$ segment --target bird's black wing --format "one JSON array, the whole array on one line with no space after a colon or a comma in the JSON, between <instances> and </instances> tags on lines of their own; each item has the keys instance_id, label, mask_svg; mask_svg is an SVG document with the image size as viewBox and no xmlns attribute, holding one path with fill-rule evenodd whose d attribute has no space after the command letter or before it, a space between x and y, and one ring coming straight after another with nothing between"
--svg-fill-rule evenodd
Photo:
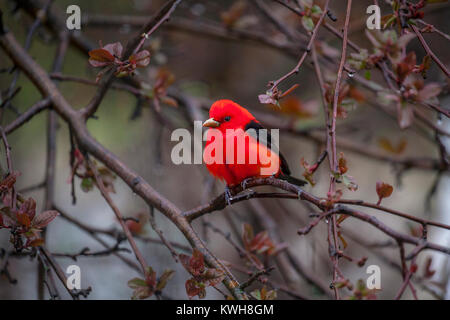
<instances>
[{"instance_id":1,"label":"bird's black wing","mask_svg":"<svg viewBox=\"0 0 450 320\"><path fill-rule=\"evenodd\" d=\"M252 120L245 127L245 131L259 142L264 144L268 148L278 153L279 157L281 161L281 169L282 173L286 175L290 175L291 173L287 162L283 155L279 151L278 146L271 141L272 139L269 130L265 129L258 121ZM267 134L266 136L261 134L261 130L266 130ZM253 135L256 133L256 136Z\"/></svg>"}]
</instances>

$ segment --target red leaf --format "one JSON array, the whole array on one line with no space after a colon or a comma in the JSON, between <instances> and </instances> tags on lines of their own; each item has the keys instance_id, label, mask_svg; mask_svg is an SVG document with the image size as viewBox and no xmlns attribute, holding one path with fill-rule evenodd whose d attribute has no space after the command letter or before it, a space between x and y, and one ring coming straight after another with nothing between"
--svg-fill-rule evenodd
<instances>
[{"instance_id":1,"label":"red leaf","mask_svg":"<svg viewBox=\"0 0 450 320\"><path fill-rule=\"evenodd\" d=\"M98 49L91 50L88 54L90 55L89 62L93 67L103 67L108 65L114 62L115 60L114 56L108 51L102 48Z\"/></svg>"},{"instance_id":2,"label":"red leaf","mask_svg":"<svg viewBox=\"0 0 450 320\"><path fill-rule=\"evenodd\" d=\"M192 279L187 280L185 284L186 292L190 300L193 297L198 295L200 299L204 298L206 296L206 292L203 284L202 283L198 283L196 280L191 278Z\"/></svg>"},{"instance_id":3,"label":"red leaf","mask_svg":"<svg viewBox=\"0 0 450 320\"><path fill-rule=\"evenodd\" d=\"M137 66L135 67L142 67L140 68L147 66L150 62L150 55L149 51L145 50L143 50L131 56L129 60L131 60L129 61Z\"/></svg>"},{"instance_id":4,"label":"red leaf","mask_svg":"<svg viewBox=\"0 0 450 320\"><path fill-rule=\"evenodd\" d=\"M397 79L398 83L403 83L407 75L411 73L414 69L416 64L416 55L414 51L411 51L397 66L396 70L398 78Z\"/></svg>"},{"instance_id":5,"label":"red leaf","mask_svg":"<svg viewBox=\"0 0 450 320\"><path fill-rule=\"evenodd\" d=\"M18 212L21 214L27 214L30 221L34 219L36 208L36 203L34 199L32 198L28 198L27 200L22 203L20 207Z\"/></svg>"},{"instance_id":6,"label":"red leaf","mask_svg":"<svg viewBox=\"0 0 450 320\"><path fill-rule=\"evenodd\" d=\"M42 228L47 226L50 222L56 218L59 214L57 211L52 210L48 210L41 213L33 220L33 227L38 228Z\"/></svg>"},{"instance_id":7,"label":"red leaf","mask_svg":"<svg viewBox=\"0 0 450 320\"><path fill-rule=\"evenodd\" d=\"M27 242L27 246L36 247L40 246L44 244L44 239L40 238L36 239L35 239L28 243Z\"/></svg>"},{"instance_id":8,"label":"red leaf","mask_svg":"<svg viewBox=\"0 0 450 320\"><path fill-rule=\"evenodd\" d=\"M376 191L378 195L379 199L377 204L380 204L382 199L385 198L389 197L392 193L393 191L393 187L390 185L386 183L382 182L377 182L376 185Z\"/></svg>"},{"instance_id":9,"label":"red leaf","mask_svg":"<svg viewBox=\"0 0 450 320\"><path fill-rule=\"evenodd\" d=\"M341 151L340 156L338 162L338 168L340 173L343 174L347 172L348 170L346 159L345 160L344 155Z\"/></svg>"},{"instance_id":10,"label":"red leaf","mask_svg":"<svg viewBox=\"0 0 450 320\"><path fill-rule=\"evenodd\" d=\"M23 226L28 229L31 225L31 221L29 217L26 213L21 213L17 212L16 217L18 222Z\"/></svg>"},{"instance_id":11,"label":"red leaf","mask_svg":"<svg viewBox=\"0 0 450 320\"><path fill-rule=\"evenodd\" d=\"M203 254L197 249L194 249L192 257L186 256L188 255L180 254L179 257L180 261L187 271L195 276L199 275L205 271L205 267Z\"/></svg>"},{"instance_id":12,"label":"red leaf","mask_svg":"<svg viewBox=\"0 0 450 320\"><path fill-rule=\"evenodd\" d=\"M193 255L189 261L189 265L190 269L194 275L198 275L202 273L205 269L204 259L203 255L198 249L194 249L193 254Z\"/></svg>"},{"instance_id":13,"label":"red leaf","mask_svg":"<svg viewBox=\"0 0 450 320\"><path fill-rule=\"evenodd\" d=\"M180 261L184 267L184 268L190 272L189 262L190 258L191 257L184 254L179 254L179 257Z\"/></svg>"},{"instance_id":14,"label":"red leaf","mask_svg":"<svg viewBox=\"0 0 450 320\"><path fill-rule=\"evenodd\" d=\"M8 190L12 188L14 185L16 181L17 175L18 177L18 172L15 172L11 173L0 182L0 192L3 192Z\"/></svg>"}]
</instances>

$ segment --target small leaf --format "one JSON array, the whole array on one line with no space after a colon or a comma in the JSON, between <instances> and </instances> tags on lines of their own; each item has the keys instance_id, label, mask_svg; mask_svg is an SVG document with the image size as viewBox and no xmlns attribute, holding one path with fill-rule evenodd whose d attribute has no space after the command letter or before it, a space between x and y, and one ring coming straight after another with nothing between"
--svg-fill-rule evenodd
<instances>
[{"instance_id":1,"label":"small leaf","mask_svg":"<svg viewBox=\"0 0 450 320\"><path fill-rule=\"evenodd\" d=\"M304 28L308 31L312 32L314 28L314 23L310 16L309 18L307 15L303 16L301 21Z\"/></svg>"},{"instance_id":2,"label":"small leaf","mask_svg":"<svg viewBox=\"0 0 450 320\"><path fill-rule=\"evenodd\" d=\"M190 256L188 256L184 254L179 254L179 257L180 261L184 267L184 268L190 272L190 268L189 264Z\"/></svg>"},{"instance_id":3,"label":"small leaf","mask_svg":"<svg viewBox=\"0 0 450 320\"><path fill-rule=\"evenodd\" d=\"M176 271L170 270L165 270L163 274L160 277L157 283L156 290L160 291L164 289L167 284L167 283L173 276L175 272Z\"/></svg>"},{"instance_id":4,"label":"small leaf","mask_svg":"<svg viewBox=\"0 0 450 320\"><path fill-rule=\"evenodd\" d=\"M205 285L210 286L214 286L220 283L224 280L225 276L223 271L215 268L208 268L204 274L201 278L205 283Z\"/></svg>"},{"instance_id":5,"label":"small leaf","mask_svg":"<svg viewBox=\"0 0 450 320\"><path fill-rule=\"evenodd\" d=\"M174 107L178 107L178 101L173 98L166 96L162 97L161 98L161 102L167 105Z\"/></svg>"},{"instance_id":6,"label":"small leaf","mask_svg":"<svg viewBox=\"0 0 450 320\"><path fill-rule=\"evenodd\" d=\"M114 62L115 60L114 56L108 51L102 48L98 49L96 49L89 51L89 63L94 67L103 67L108 65Z\"/></svg>"},{"instance_id":7,"label":"small leaf","mask_svg":"<svg viewBox=\"0 0 450 320\"><path fill-rule=\"evenodd\" d=\"M275 290L267 290L267 288L265 286L261 289L257 289L251 292L251 294L255 299L260 300L274 300L277 298L277 294Z\"/></svg>"},{"instance_id":8,"label":"small leaf","mask_svg":"<svg viewBox=\"0 0 450 320\"><path fill-rule=\"evenodd\" d=\"M59 213L57 211L53 210L47 210L49 211L45 211L36 216L33 221L33 227L36 228L43 228L45 227L59 215Z\"/></svg>"},{"instance_id":9,"label":"small leaf","mask_svg":"<svg viewBox=\"0 0 450 320\"><path fill-rule=\"evenodd\" d=\"M344 159L344 155L341 151L340 156L338 162L338 168L340 173L343 174L347 172L348 171L347 162L345 158Z\"/></svg>"},{"instance_id":10,"label":"small leaf","mask_svg":"<svg viewBox=\"0 0 450 320\"><path fill-rule=\"evenodd\" d=\"M92 190L94 186L94 183L92 178L88 177L89 178L83 178L81 182L81 188L84 192L88 192Z\"/></svg>"},{"instance_id":11,"label":"small leaf","mask_svg":"<svg viewBox=\"0 0 450 320\"><path fill-rule=\"evenodd\" d=\"M17 213L16 216L18 222L23 226L28 229L31 225L31 221L29 217L26 213Z\"/></svg>"},{"instance_id":12,"label":"small leaf","mask_svg":"<svg viewBox=\"0 0 450 320\"><path fill-rule=\"evenodd\" d=\"M340 177L342 177L342 181L345 186L350 190L352 191L356 191L358 188L358 186L356 182L352 176L346 175L345 174Z\"/></svg>"},{"instance_id":13,"label":"small leaf","mask_svg":"<svg viewBox=\"0 0 450 320\"><path fill-rule=\"evenodd\" d=\"M36 247L40 246L44 244L44 239L40 238L36 239L35 239L28 243L27 246Z\"/></svg>"},{"instance_id":14,"label":"small leaf","mask_svg":"<svg viewBox=\"0 0 450 320\"><path fill-rule=\"evenodd\" d=\"M322 13L322 9L317 5L313 5L313 7L311 9L311 13L316 16L320 15Z\"/></svg>"},{"instance_id":15,"label":"small leaf","mask_svg":"<svg viewBox=\"0 0 450 320\"><path fill-rule=\"evenodd\" d=\"M203 284L198 282L194 279L190 278L192 279L187 280L185 284L186 292L189 298L190 299L195 296L199 296L200 299L202 299L206 296L206 292Z\"/></svg>"},{"instance_id":16,"label":"small leaf","mask_svg":"<svg viewBox=\"0 0 450 320\"><path fill-rule=\"evenodd\" d=\"M194 249L192 257L182 254L179 255L179 258L182 264L187 271L195 276L197 276L201 274L205 271L205 267L203 254L197 249Z\"/></svg>"},{"instance_id":17,"label":"small leaf","mask_svg":"<svg viewBox=\"0 0 450 320\"><path fill-rule=\"evenodd\" d=\"M389 184L382 182L377 182L376 185L376 191L378 195L379 199L377 204L379 205L380 204L382 199L391 196L391 195L393 191L393 187Z\"/></svg>"},{"instance_id":18,"label":"small leaf","mask_svg":"<svg viewBox=\"0 0 450 320\"><path fill-rule=\"evenodd\" d=\"M197 249L194 249L192 257L189 261L189 265L191 270L194 275L200 274L205 271L205 266L203 254Z\"/></svg>"},{"instance_id":19,"label":"small leaf","mask_svg":"<svg viewBox=\"0 0 450 320\"><path fill-rule=\"evenodd\" d=\"M28 215L28 217L30 221L34 219L36 208L36 203L34 199L32 198L28 198L27 200L22 203L19 209L19 213Z\"/></svg>"},{"instance_id":20,"label":"small leaf","mask_svg":"<svg viewBox=\"0 0 450 320\"><path fill-rule=\"evenodd\" d=\"M108 51L112 56L117 58L120 59L122 55L123 47L121 43L120 42L116 42L114 43L105 45L103 48L103 49Z\"/></svg>"},{"instance_id":21,"label":"small leaf","mask_svg":"<svg viewBox=\"0 0 450 320\"><path fill-rule=\"evenodd\" d=\"M147 283L143 279L139 278L134 278L128 281L128 286L133 289L135 289L141 287L147 287Z\"/></svg>"},{"instance_id":22,"label":"small leaf","mask_svg":"<svg viewBox=\"0 0 450 320\"><path fill-rule=\"evenodd\" d=\"M0 182L0 192L3 192L8 190L12 188L14 185L16 181L16 179L19 174L18 172L14 172L9 174Z\"/></svg>"},{"instance_id":23,"label":"small leaf","mask_svg":"<svg viewBox=\"0 0 450 320\"><path fill-rule=\"evenodd\" d=\"M152 290L148 287L140 286L142 287L137 287L133 292L132 299L145 299L149 297L153 294Z\"/></svg>"},{"instance_id":24,"label":"small leaf","mask_svg":"<svg viewBox=\"0 0 450 320\"><path fill-rule=\"evenodd\" d=\"M145 50L142 50L129 58L130 62L136 64L136 66L140 68L145 67L150 63L150 55L149 51Z\"/></svg>"},{"instance_id":25,"label":"small leaf","mask_svg":"<svg viewBox=\"0 0 450 320\"><path fill-rule=\"evenodd\" d=\"M419 91L417 98L420 101L426 101L436 97L440 94L441 90L442 90L440 85L436 83L430 83L426 85Z\"/></svg>"}]
</instances>

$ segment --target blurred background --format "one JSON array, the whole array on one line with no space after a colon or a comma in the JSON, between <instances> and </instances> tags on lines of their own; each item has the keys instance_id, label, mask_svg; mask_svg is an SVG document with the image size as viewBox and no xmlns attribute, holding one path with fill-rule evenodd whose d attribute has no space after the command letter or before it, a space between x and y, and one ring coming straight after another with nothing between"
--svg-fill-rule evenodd
<instances>
[{"instance_id":1,"label":"blurred background","mask_svg":"<svg viewBox=\"0 0 450 320\"><path fill-rule=\"evenodd\" d=\"M294 176L301 177L304 171L301 158L313 164L325 147L319 138L324 136L324 119L318 82L308 57L298 73L283 84L285 89L298 82L299 86L278 108L261 104L257 96L265 92L268 81L279 78L295 66L297 59L290 49L275 49L256 41L247 41L227 30L227 14L242 6L232 28L254 32L284 45L290 41L249 1L203 1L185 0L179 5L168 24L160 28L144 46L152 53L149 67L138 70L138 76L153 84L163 72L174 76L169 89L191 97L201 106L200 115L207 120L210 102L224 98L234 100L271 124L280 126L280 149L288 160ZM448 173L429 169L409 168L381 159L427 158L440 159L433 130L420 123L401 130L396 119L378 107L375 95L347 76L347 80L355 89L358 102L348 109L346 118L337 120L337 135L348 143L341 147L338 140L338 152L344 152L350 174L359 186L355 192L344 189L343 198L376 202L378 198L375 189L376 181L383 181L394 186L393 196L383 200L383 205L412 215L450 224L450 181ZM207 202L224 191L224 184L211 180L204 165L174 165L171 160L171 126L192 129L192 122L182 104L177 107L162 103L160 113L152 103L141 102L131 93L111 89L101 104L96 119L89 120L88 128L95 138L182 210L187 210ZM288 251L302 270L269 256L268 264L277 267L269 277L273 283L313 299L327 299L332 291L324 292L304 279L303 270L327 288L332 280L332 266L328 256L327 225L322 223L305 236L297 236L297 229L308 224L313 209L296 200L257 199L243 202L195 221L194 227L213 253L219 258L230 263L232 272L242 281L248 278L246 263L227 240L210 225L230 235L235 242L240 243L243 223L250 223L256 232L268 230L273 241L288 243ZM355 262L340 259L341 269L352 283L367 279L366 266L380 265L382 290L376 292L379 299L391 299L403 282L399 268L399 248L384 234L369 225L349 218L343 224L343 236L348 244L345 251ZM119 41L124 45L137 33L136 21L145 21L165 3L156 0L110 1L57 0L52 5L64 21L66 6L76 3L81 9L83 25L80 32L96 46ZM87 192L82 191L80 179L75 178L77 204L72 204L70 177L70 142L67 124L58 120L55 204L67 215L94 228L108 230L120 228L113 213L97 189ZM56 258L64 269L73 263L81 267L82 288L93 287L88 299L130 299L132 292L126 282L140 274L113 255L96 257L79 257L76 262L66 256ZM47 110L8 136L15 167L21 173L17 183L18 190L41 184L45 176ZM419 256L416 288L421 299L450 298L449 278L450 266L447 255L426 251ZM48 226L46 244L51 253L76 253L88 246L92 252L103 250L102 246L87 233L60 216ZM176 264L165 246L149 241L137 241L148 263L159 274L168 268L176 271L163 293L167 298L188 299L183 285L190 276L180 264ZM0 299L37 299L37 259L9 258L9 270L18 283L12 285L4 276L0 277ZM118 177L114 182L115 192L112 197L124 216L139 218L145 223L149 208ZM28 51L36 61L47 70L51 69L57 42L48 28L39 27ZM5 23L22 44L34 19L22 9L14 11L16 1L0 0ZM70 46L61 73L94 81L98 70L89 65L87 54ZM365 34L366 7L373 1L353 1L349 38L363 48L372 48ZM96 87L69 81L60 81L59 86L66 99L76 108L84 107L96 92ZM40 98L40 94L22 72L17 83L21 90L11 104L22 113ZM424 20L450 34L448 19L449 3L426 6ZM297 15L273 1L263 1L273 14L296 32L306 34ZM394 229L413 234L418 225L378 211L364 208L364 212L372 214ZM329 185L329 168L326 160L314 175L316 186L306 185L306 191L325 198ZM450 64L450 45L433 32L424 36L435 53L448 68ZM183 236L168 219L156 211L157 224L167 238L183 246L189 246ZM341 41L322 28L317 35L324 49L340 57ZM344 1L331 1L330 8L338 20L332 24L340 31L345 15ZM429 240L450 247L449 232L429 227ZM423 110L429 120L443 130L450 132L449 118L438 119L435 112ZM433 62L425 80L445 84L446 78ZM159 238L147 222L133 230L144 239ZM202 33L202 22L223 29L226 36L218 37ZM124 23L104 23L102 16L139 16ZM43 188L35 188L24 195L36 199L39 212L44 196ZM324 77L333 77L337 71L338 63L323 62ZM11 250L8 230L0 230L0 249ZM416 52L418 61L422 61L424 51L416 38L407 48ZM0 73L0 88L3 93L10 85L12 74ZM5 110L0 124L7 125L17 116L13 110ZM10 68L12 62L0 51L0 68ZM223 295L208 287L206 299L221 299ZM449 108L448 89L440 95L440 105ZM385 86L378 70L372 70L372 80ZM427 260L431 259L430 269L436 271L431 277L425 278ZM193 26L199 25L199 33L182 27L186 20ZM102 234L97 236L114 246L115 238ZM292 299L289 294L278 289L278 299ZM63 298L70 298L58 282L57 287ZM449 136L441 135L444 146L450 147ZM365 266L359 267L355 261L368 257ZM352 291L341 289L343 297L351 297ZM134 260L133 253L121 252L125 256ZM408 289L402 298L412 299ZM383 4L381 12L389 12L389 8ZM3 148L0 162L5 167ZM253 288L261 288L263 284L255 282ZM128 248L125 240L120 247ZM314 1L321 7L324 1Z\"/></svg>"}]
</instances>

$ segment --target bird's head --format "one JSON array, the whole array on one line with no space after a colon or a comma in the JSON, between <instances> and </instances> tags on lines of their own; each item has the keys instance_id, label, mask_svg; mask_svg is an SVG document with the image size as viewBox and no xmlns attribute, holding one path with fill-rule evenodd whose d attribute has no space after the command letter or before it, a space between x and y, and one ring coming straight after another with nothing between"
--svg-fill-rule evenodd
<instances>
[{"instance_id":1,"label":"bird's head","mask_svg":"<svg viewBox=\"0 0 450 320\"><path fill-rule=\"evenodd\" d=\"M249 111L238 104L230 100L218 100L212 104L209 113L210 118L203 123L203 126L206 127L216 128L224 132L228 129L244 129L245 127L250 121L255 119L253 115Z\"/></svg>"}]
</instances>

